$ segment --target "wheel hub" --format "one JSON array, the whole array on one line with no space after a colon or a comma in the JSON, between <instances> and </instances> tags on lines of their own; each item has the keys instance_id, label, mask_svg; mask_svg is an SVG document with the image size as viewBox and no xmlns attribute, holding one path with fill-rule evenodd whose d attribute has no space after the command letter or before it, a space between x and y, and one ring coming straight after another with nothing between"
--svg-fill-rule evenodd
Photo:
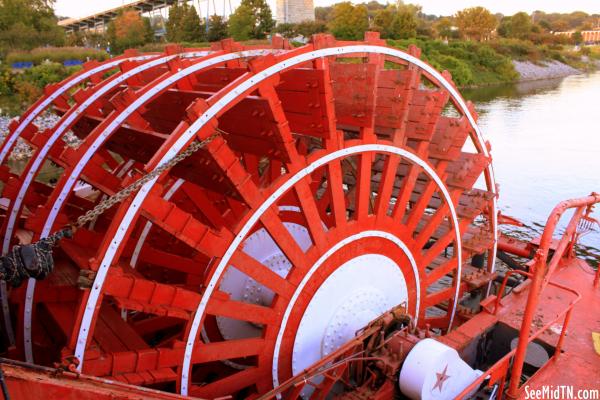
<instances>
[{"instance_id":1,"label":"wheel hub","mask_svg":"<svg viewBox=\"0 0 600 400\"><path fill-rule=\"evenodd\" d=\"M303 315L294 341L292 370L295 375L337 349L355 335L356 331L365 326L372 320L394 306L408 302L408 290L405 278L398 265L388 257L378 254L365 254L349 260L334 271L317 290L310 301Z\"/></svg>"}]
</instances>

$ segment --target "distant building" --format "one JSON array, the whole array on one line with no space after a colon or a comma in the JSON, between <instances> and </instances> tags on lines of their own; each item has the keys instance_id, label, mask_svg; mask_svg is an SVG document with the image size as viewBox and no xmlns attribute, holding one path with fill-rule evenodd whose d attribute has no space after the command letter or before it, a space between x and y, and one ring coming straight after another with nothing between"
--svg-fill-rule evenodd
<instances>
[{"instance_id":1,"label":"distant building","mask_svg":"<svg viewBox=\"0 0 600 400\"><path fill-rule=\"evenodd\" d=\"M277 0L276 5L276 17L277 23L298 23L304 21L314 21L315 19L313 0Z\"/></svg>"},{"instance_id":2,"label":"distant building","mask_svg":"<svg viewBox=\"0 0 600 400\"><path fill-rule=\"evenodd\" d=\"M581 31L582 38L584 43L600 43L600 29L593 29L595 30L591 30ZM575 32L576 31L567 31L563 32L554 32L555 35L559 35L563 36L572 37Z\"/></svg>"}]
</instances>

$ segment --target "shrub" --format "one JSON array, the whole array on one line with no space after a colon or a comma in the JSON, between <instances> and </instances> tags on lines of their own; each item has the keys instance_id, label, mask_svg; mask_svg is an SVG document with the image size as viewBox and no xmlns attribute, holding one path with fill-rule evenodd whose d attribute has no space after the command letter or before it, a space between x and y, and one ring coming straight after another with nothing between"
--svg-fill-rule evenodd
<instances>
[{"instance_id":1,"label":"shrub","mask_svg":"<svg viewBox=\"0 0 600 400\"><path fill-rule=\"evenodd\" d=\"M542 57L540 51L532 42L515 39L502 39L495 41L490 44L495 51L503 55L511 57L520 60L539 61Z\"/></svg>"},{"instance_id":2,"label":"shrub","mask_svg":"<svg viewBox=\"0 0 600 400\"><path fill-rule=\"evenodd\" d=\"M74 47L44 47L42 48L37 48L30 51L14 51L7 54L6 61L8 65L18 62L31 62L35 65L39 65L48 60L52 62L62 63L67 60L76 60L85 61L93 59L101 61L108 59L108 54L102 50L92 48Z\"/></svg>"},{"instance_id":3,"label":"shrub","mask_svg":"<svg viewBox=\"0 0 600 400\"><path fill-rule=\"evenodd\" d=\"M12 95L14 92L15 77L11 70L8 68L0 66L0 96L5 96Z\"/></svg>"},{"instance_id":4,"label":"shrub","mask_svg":"<svg viewBox=\"0 0 600 400\"><path fill-rule=\"evenodd\" d=\"M431 61L433 66L439 70L448 70L452 74L453 80L458 86L465 86L473 83L473 74L468 64L452 56L446 55L435 55Z\"/></svg>"},{"instance_id":5,"label":"shrub","mask_svg":"<svg viewBox=\"0 0 600 400\"><path fill-rule=\"evenodd\" d=\"M448 44L437 40L408 39L410 40L388 40L389 45L405 49L412 44L422 49L422 59L428 62L438 69L446 69L452 73L455 83L460 86L510 82L518 79L518 75L509 57L499 53L487 43L481 43L470 41L453 41Z\"/></svg>"},{"instance_id":6,"label":"shrub","mask_svg":"<svg viewBox=\"0 0 600 400\"><path fill-rule=\"evenodd\" d=\"M81 66L71 67L66 67L61 64L48 62L41 65L33 67L21 72L10 72L11 77L6 80L10 83L7 94L16 94L21 103L29 104L41 96L44 88L49 84L61 81L79 70Z\"/></svg>"},{"instance_id":7,"label":"shrub","mask_svg":"<svg viewBox=\"0 0 600 400\"><path fill-rule=\"evenodd\" d=\"M39 98L43 94L43 89L36 86L32 83L27 81L21 80L17 80L14 87L15 94L16 94L18 99L21 104L31 104Z\"/></svg>"}]
</instances>

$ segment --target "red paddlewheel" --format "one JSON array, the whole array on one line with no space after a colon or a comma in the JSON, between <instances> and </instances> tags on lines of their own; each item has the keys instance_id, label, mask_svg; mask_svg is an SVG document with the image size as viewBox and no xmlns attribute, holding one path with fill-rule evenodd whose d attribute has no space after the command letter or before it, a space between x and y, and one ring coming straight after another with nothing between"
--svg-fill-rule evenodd
<instances>
[{"instance_id":1,"label":"red paddlewheel","mask_svg":"<svg viewBox=\"0 0 600 400\"><path fill-rule=\"evenodd\" d=\"M56 270L48 279L9 293L17 330L17 349L30 361L48 363L74 353L84 373L206 398L230 395L251 396L268 391L340 347L373 318L402 303L419 325L446 331L463 320L456 311L465 293L480 289L464 276L474 255L487 254L487 268L491 272L495 255L495 187L489 151L476 125L473 108L460 97L448 73L441 74L419 59L419 50L413 47L406 53L386 46L371 32L364 42L338 42L326 35L317 35L309 45L292 49L278 39L273 49L244 48L228 40L207 51L186 52L175 49L142 61L121 63L121 72L91 86L86 94L68 108L55 107L63 119L38 142L21 134L37 150L23 173L12 178L14 188L2 194L11 200L3 228L5 250L16 241L16 229L31 231L34 238L44 237L185 149L190 143L220 133L211 143L145 186L133 196L63 242L55 255ZM55 185L41 184L34 179L46 161L59 165L63 170ZM68 150L58 138L70 129L82 140L77 148Z\"/></svg>"}]
</instances>

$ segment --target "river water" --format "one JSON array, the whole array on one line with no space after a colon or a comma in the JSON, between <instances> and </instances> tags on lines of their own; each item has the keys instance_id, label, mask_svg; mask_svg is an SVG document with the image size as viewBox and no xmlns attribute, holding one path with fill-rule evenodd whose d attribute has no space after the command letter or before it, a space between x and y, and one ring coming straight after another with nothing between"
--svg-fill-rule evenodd
<instances>
[{"instance_id":1,"label":"river water","mask_svg":"<svg viewBox=\"0 0 600 400\"><path fill-rule=\"evenodd\" d=\"M561 200L584 196L593 191L600 192L600 71L592 74L571 76L558 80L539 81L469 90L464 92L465 97L475 103L484 137L491 142L496 179L500 186L499 206L504 214L516 217L527 225L524 235L533 236L540 233L552 208ZM580 254L597 262L600 258L600 233L595 232L583 237ZM600 219L600 205L592 216ZM568 221L567 214L562 221L562 229Z\"/></svg>"}]
</instances>

